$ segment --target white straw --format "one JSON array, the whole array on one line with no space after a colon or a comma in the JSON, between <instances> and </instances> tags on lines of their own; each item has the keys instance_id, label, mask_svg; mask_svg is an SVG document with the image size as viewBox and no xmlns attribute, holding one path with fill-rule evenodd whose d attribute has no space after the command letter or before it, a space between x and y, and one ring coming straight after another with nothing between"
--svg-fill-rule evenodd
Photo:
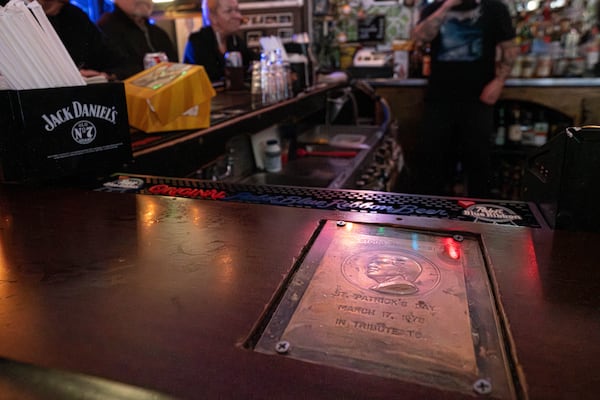
<instances>
[{"instance_id":1,"label":"white straw","mask_svg":"<svg viewBox=\"0 0 600 400\"><path fill-rule=\"evenodd\" d=\"M53 87L62 86L70 82L71 78L62 73L58 65L63 62L61 58L57 59L56 55L52 53L52 49L45 43L45 34L37 20L33 15L29 8L24 6L24 4L20 4L24 12L25 19L23 28L24 30L32 40L31 44L35 49L37 55L44 66L44 72L48 80ZM70 57L68 62L71 62Z\"/></svg>"},{"instance_id":2,"label":"white straw","mask_svg":"<svg viewBox=\"0 0 600 400\"><path fill-rule=\"evenodd\" d=\"M35 85L35 87L41 87L50 85L51 83L45 79L45 72L43 63L38 56L38 52L35 47L35 38L31 37L31 33L25 32L20 29L24 24L25 17L22 11L15 8L6 13L11 18L6 18L6 32L9 42L15 49L20 56L20 61L22 72L27 78L31 85Z\"/></svg>"},{"instance_id":3,"label":"white straw","mask_svg":"<svg viewBox=\"0 0 600 400\"><path fill-rule=\"evenodd\" d=\"M0 7L0 74L2 74L5 82L8 87L15 89L17 84L15 74L15 70L13 62L12 53L7 45L8 41L6 39L2 29L4 25L2 21L5 16L5 11L4 7Z\"/></svg>"},{"instance_id":4,"label":"white straw","mask_svg":"<svg viewBox=\"0 0 600 400\"><path fill-rule=\"evenodd\" d=\"M26 6L33 11L34 15L45 33L44 40L56 52L58 60L61 64L63 72L73 77L75 83L78 81L80 85L85 85L85 81L79 72L76 66L61 40L48 19L40 4L34 0Z\"/></svg>"},{"instance_id":5,"label":"white straw","mask_svg":"<svg viewBox=\"0 0 600 400\"><path fill-rule=\"evenodd\" d=\"M85 81L47 17L40 4L35 0L26 5L24 0L10 0L6 7L0 7L0 73L5 77L9 87L19 90L52 87L86 85Z\"/></svg>"},{"instance_id":6,"label":"white straw","mask_svg":"<svg viewBox=\"0 0 600 400\"><path fill-rule=\"evenodd\" d=\"M2 56L0 59L0 71L6 78L8 85L14 89L24 89L31 86L21 72L21 65L19 53L10 39L7 26L2 19L6 18L5 13L0 13L0 53Z\"/></svg>"}]
</instances>

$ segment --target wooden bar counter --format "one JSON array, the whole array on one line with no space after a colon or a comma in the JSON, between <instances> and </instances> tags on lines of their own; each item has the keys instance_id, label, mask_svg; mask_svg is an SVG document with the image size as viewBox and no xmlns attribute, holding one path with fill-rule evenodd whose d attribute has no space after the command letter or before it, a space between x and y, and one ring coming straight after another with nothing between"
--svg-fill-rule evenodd
<instances>
[{"instance_id":1,"label":"wooden bar counter","mask_svg":"<svg viewBox=\"0 0 600 400\"><path fill-rule=\"evenodd\" d=\"M148 178L144 193L108 193L83 189L3 185L0 190L0 391L3 399L68 399L91 398L131 399L170 398L193 399L422 399L497 398L493 394L459 393L441 388L434 382L424 384L299 360L284 354L269 355L254 351L248 342L280 292L290 284L289 277L323 223L374 224L380 232L392 229L474 237L481 245L506 348L515 382L515 395L507 398L554 399L597 399L600 364L600 272L595 248L600 238L598 233L549 230L535 210L522 203L501 203L502 209L514 209L533 226L477 222L465 216L450 217L444 210L465 207L466 199L421 198L385 193L264 187L259 194L249 195L254 189L217 183L213 188L193 191L193 182ZM386 201L398 200L396 207L373 207L378 196Z\"/></svg>"},{"instance_id":2,"label":"wooden bar counter","mask_svg":"<svg viewBox=\"0 0 600 400\"><path fill-rule=\"evenodd\" d=\"M599 97L600 78L541 78L537 79L508 79L500 99L509 100L523 100L537 103L562 112L571 117L576 125L583 123L582 102L586 99L594 99ZM368 82L376 88L378 93L390 101L394 114L402 118L407 108L415 106L413 113L420 117L418 105L422 103L426 79L408 79L404 80L386 79L372 79Z\"/></svg>"},{"instance_id":3,"label":"wooden bar counter","mask_svg":"<svg viewBox=\"0 0 600 400\"><path fill-rule=\"evenodd\" d=\"M193 163L215 156L196 153L208 141L218 142L247 128L260 128L278 119L279 112L307 115L322 108L323 92L315 96L292 100L198 132L164 135L134 135L135 164L130 171L91 185L0 183L0 399L9 399L407 399L597 399L600 382L600 272L595 251L600 235L597 231L551 229L534 203L502 200L432 197L386 192L277 185L262 185L184 178ZM395 267L392 281L384 272Z\"/></svg>"},{"instance_id":4,"label":"wooden bar counter","mask_svg":"<svg viewBox=\"0 0 600 400\"><path fill-rule=\"evenodd\" d=\"M600 116L596 110L599 97L600 78L545 78L543 79L508 79L505 87L501 96L501 100L513 100L526 101L545 106L563 113L572 119L575 126L583 124L600 124ZM401 130L406 141L408 149L412 146L414 136L418 130L420 121L423 116L423 100L425 92L426 80L419 79L396 80L392 79L373 79L368 82L376 89L377 93L388 100L393 114L399 121ZM590 115L585 115L586 102L595 104L594 113Z\"/></svg>"}]
</instances>

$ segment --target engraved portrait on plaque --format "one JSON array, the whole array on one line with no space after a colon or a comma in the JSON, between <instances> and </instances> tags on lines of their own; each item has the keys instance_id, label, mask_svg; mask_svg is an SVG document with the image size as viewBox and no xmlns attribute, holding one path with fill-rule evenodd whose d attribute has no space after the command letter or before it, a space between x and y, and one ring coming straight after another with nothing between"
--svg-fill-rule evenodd
<instances>
[{"instance_id":1,"label":"engraved portrait on plaque","mask_svg":"<svg viewBox=\"0 0 600 400\"><path fill-rule=\"evenodd\" d=\"M420 279L423 272L423 265L413 257L404 253L390 251L383 253L376 251L356 254L348 258L342 266L342 271L346 279L359 285L366 278L376 282L369 286L360 288L372 290L379 293L393 295L411 295L429 290L438 283L439 271L434 272L432 268L425 275L429 285L425 285L424 279Z\"/></svg>"}]
</instances>

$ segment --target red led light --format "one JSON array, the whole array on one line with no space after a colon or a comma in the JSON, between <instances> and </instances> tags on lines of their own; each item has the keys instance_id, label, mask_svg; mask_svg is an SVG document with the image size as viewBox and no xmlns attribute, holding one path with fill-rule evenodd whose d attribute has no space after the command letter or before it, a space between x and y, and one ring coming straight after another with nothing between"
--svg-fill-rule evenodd
<instances>
[{"instance_id":1,"label":"red led light","mask_svg":"<svg viewBox=\"0 0 600 400\"><path fill-rule=\"evenodd\" d=\"M453 239L452 238L448 238L444 240L444 251L447 256L454 260L458 260L460 257L460 244Z\"/></svg>"}]
</instances>

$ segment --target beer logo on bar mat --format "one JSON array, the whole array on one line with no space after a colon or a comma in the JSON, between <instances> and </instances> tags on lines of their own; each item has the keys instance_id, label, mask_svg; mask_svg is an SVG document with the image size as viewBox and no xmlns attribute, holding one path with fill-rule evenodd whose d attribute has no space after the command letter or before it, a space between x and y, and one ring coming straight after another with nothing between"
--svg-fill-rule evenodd
<instances>
[{"instance_id":1,"label":"beer logo on bar mat","mask_svg":"<svg viewBox=\"0 0 600 400\"><path fill-rule=\"evenodd\" d=\"M469 206L463 211L463 215L474 218L475 222L482 221L494 223L514 223L514 221L523 219L513 211L505 207L492 204L475 204L470 206Z\"/></svg>"},{"instance_id":2,"label":"beer logo on bar mat","mask_svg":"<svg viewBox=\"0 0 600 400\"><path fill-rule=\"evenodd\" d=\"M104 186L108 188L122 189L126 190L139 189L143 187L145 182L143 179L139 178L124 177L120 177L119 179L112 181L104 183Z\"/></svg>"}]
</instances>

